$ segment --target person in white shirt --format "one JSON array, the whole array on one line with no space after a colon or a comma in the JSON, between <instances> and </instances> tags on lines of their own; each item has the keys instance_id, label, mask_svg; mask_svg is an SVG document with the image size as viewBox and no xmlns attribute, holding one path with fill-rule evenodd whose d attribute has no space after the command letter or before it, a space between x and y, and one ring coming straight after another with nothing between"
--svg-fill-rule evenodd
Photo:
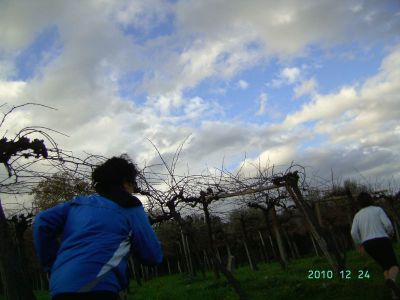
<instances>
[{"instance_id":1,"label":"person in white shirt","mask_svg":"<svg viewBox=\"0 0 400 300\"><path fill-rule=\"evenodd\" d=\"M392 290L394 295L394 299L399 299L395 297L400 297L400 289L396 283L396 278L399 271L398 263L389 237L392 237L394 232L391 222L383 209L377 206L373 206L373 201L371 195L366 192L361 192L357 199L362 208L362 209L358 211L354 217L351 230L352 237L355 243L359 248L360 253L366 252L381 266L384 271L384 276L386 283Z\"/></svg>"}]
</instances>

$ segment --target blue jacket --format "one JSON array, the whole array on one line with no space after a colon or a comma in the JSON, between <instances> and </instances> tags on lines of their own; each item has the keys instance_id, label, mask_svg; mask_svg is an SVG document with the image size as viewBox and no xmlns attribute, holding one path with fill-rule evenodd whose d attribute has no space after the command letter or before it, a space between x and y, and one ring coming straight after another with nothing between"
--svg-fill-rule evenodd
<instances>
[{"instance_id":1,"label":"blue jacket","mask_svg":"<svg viewBox=\"0 0 400 300\"><path fill-rule=\"evenodd\" d=\"M126 273L129 254L132 253L142 264L151 265L162 263L162 253L160 244L151 226L142 206L124 208L111 200L96 194L88 196L78 196L69 201L42 212L35 219L33 229L35 247L40 261L46 271L50 272L50 292L52 296L62 293L69 292L107 291L118 292L127 286L128 282Z\"/></svg>"}]
</instances>

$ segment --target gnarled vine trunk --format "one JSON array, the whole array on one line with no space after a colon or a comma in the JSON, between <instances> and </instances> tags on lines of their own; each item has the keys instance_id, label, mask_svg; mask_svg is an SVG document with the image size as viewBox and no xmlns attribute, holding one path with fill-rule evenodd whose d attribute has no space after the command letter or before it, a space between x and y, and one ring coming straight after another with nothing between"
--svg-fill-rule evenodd
<instances>
[{"instance_id":1,"label":"gnarled vine trunk","mask_svg":"<svg viewBox=\"0 0 400 300\"><path fill-rule=\"evenodd\" d=\"M0 201L0 270L1 276L5 297L6 299L13 300L34 300L36 299L31 288L30 282L27 276L27 272L23 269L24 267L18 254L17 246L14 241L11 234L10 229L7 223L2 206Z\"/></svg>"},{"instance_id":2,"label":"gnarled vine trunk","mask_svg":"<svg viewBox=\"0 0 400 300\"><path fill-rule=\"evenodd\" d=\"M213 238L211 223L210 216L207 203L203 202L203 209L207 226L208 235L211 252L211 260L216 270L221 272L226 278L228 282L232 287L238 295L240 300L247 300L248 298L246 292L242 288L239 282L233 275L221 262L216 255L216 251Z\"/></svg>"},{"instance_id":3,"label":"gnarled vine trunk","mask_svg":"<svg viewBox=\"0 0 400 300\"><path fill-rule=\"evenodd\" d=\"M345 269L345 255L341 253L334 241L332 237L329 236L319 224L315 212L310 209L304 199L298 186L298 179L299 179L297 174L289 174L286 177L286 188L288 192L294 201L296 205L300 210L304 216L305 220L309 227L312 235L330 264L337 275L340 271Z\"/></svg>"}]
</instances>

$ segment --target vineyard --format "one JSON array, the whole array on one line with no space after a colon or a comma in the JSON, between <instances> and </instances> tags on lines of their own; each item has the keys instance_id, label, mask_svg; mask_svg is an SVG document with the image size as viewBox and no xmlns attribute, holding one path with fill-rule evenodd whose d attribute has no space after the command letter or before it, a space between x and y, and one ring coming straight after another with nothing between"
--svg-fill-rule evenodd
<instances>
[{"instance_id":1,"label":"vineyard","mask_svg":"<svg viewBox=\"0 0 400 300\"><path fill-rule=\"evenodd\" d=\"M399 207L397 191L376 188L350 180L343 181L308 178L305 167L293 164L286 168L244 162L237 170L229 170L223 166L219 169L207 170L198 175L178 173L184 141L169 160L165 159L154 144L155 150L158 154L158 162L141 168L138 190L164 251L164 262L156 267L145 267L131 257L128 270L131 280L129 293L133 299L185 299L193 293L193 298L224 299L263 299L268 294L273 299L287 299L292 296L301 299L335 299L335 293L345 300L344 294L357 295L366 294L371 295L380 294L381 276L377 267L366 258L357 257L350 234L352 220L359 207L355 199L361 191L370 191L376 204L382 206L390 217L399 242ZM58 148L46 128L25 128L12 139L2 139L0 160L9 173L0 185L1 192L18 195L29 193L33 198L32 204L5 214L1 208L0 221L1 292L9 299L46 299L35 295L32 291L46 290L48 285L46 274L41 271L33 250L31 224L36 213L76 196L93 192L90 182L90 174L94 167L106 158L90 154L82 159ZM50 173L34 163L48 164L58 171ZM27 137L40 135L44 138L31 140ZM357 278L348 278L350 269ZM377 299L373 295L363 299Z\"/></svg>"},{"instance_id":2,"label":"vineyard","mask_svg":"<svg viewBox=\"0 0 400 300\"><path fill-rule=\"evenodd\" d=\"M316 257L310 257L292 260L287 271L283 271L277 262L261 263L258 271L254 272L247 266L237 268L234 272L248 293L250 299L271 299L275 300L296 298L297 299L343 299L347 300L356 299L390 299L390 292L384 289L381 272L378 266L367 256L361 256L353 251L348 254L348 268L357 274L357 270L370 270L370 279L360 280L356 276L346 280L340 278L312 280L307 278L309 268L320 270L329 270L329 266L323 259ZM140 286L135 280L131 282L128 299L156 299L160 300L175 299L232 299L239 299L236 295L227 285L225 279L216 279L213 273L207 272L205 278L200 274L194 277L185 273L163 276L142 282ZM38 290L35 293L38 300L50 300L46 287L42 291ZM400 255L400 249L396 244L396 253Z\"/></svg>"}]
</instances>

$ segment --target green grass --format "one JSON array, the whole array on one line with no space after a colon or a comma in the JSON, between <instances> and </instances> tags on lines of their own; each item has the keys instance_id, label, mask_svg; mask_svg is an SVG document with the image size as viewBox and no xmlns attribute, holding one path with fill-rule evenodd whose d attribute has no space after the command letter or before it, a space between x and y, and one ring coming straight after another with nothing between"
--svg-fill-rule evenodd
<instances>
[{"instance_id":1,"label":"green grass","mask_svg":"<svg viewBox=\"0 0 400 300\"><path fill-rule=\"evenodd\" d=\"M377 265L367 257L362 257L352 251L348 256L348 268L352 271L353 279L308 279L308 270L330 270L329 266L323 258L306 258L290 262L288 270L282 271L277 263L259 265L259 270L254 272L247 268L240 268L234 272L251 299L266 299L270 300L277 299L294 299L298 300L305 299L343 299L347 300L360 299L390 299L390 294L384 285L382 273ZM213 274L209 273L204 280L200 275L194 279L184 275L167 276L152 280L139 287L135 284L131 286L133 293L130 299L147 299L162 300L185 299L195 300L206 299L225 300L238 298L223 278L216 280ZM370 279L357 279L357 270L369 270Z\"/></svg>"},{"instance_id":2,"label":"green grass","mask_svg":"<svg viewBox=\"0 0 400 300\"><path fill-rule=\"evenodd\" d=\"M276 299L291 299L300 300L304 299L327 300L332 299L351 300L358 299L369 300L390 299L390 291L385 287L382 272L377 264L367 256L362 256L354 251L348 253L347 262L348 269L352 271L352 279L346 279L335 278L331 279L308 279L308 270L331 270L324 258L312 257L290 261L288 270L282 271L278 263L260 264L258 271L252 271L247 267L236 269L234 274L248 294L250 299L258 300L265 299L271 300ZM227 283L223 276L218 281L210 271L204 279L200 274L195 277L184 275L177 275L165 276L145 282L140 287L135 282L131 282L129 299L172 300L212 300L210 299L221 300L239 299ZM368 270L370 278L358 279L358 270ZM36 292L37 298L41 300L51 299L46 292ZM396 244L395 249L399 258L400 248Z\"/></svg>"}]
</instances>

